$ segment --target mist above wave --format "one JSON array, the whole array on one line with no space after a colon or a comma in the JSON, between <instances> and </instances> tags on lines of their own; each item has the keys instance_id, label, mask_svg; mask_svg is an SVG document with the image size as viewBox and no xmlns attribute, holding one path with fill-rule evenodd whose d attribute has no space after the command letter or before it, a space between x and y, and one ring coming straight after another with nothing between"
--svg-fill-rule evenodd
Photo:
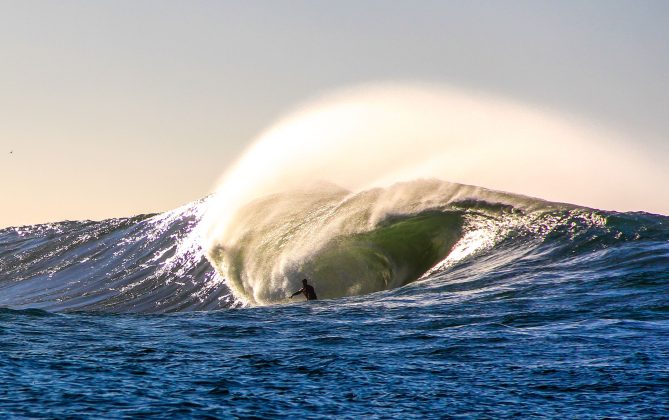
<instances>
[{"instance_id":1,"label":"mist above wave","mask_svg":"<svg viewBox=\"0 0 669 420\"><path fill-rule=\"evenodd\" d=\"M316 180L333 183L353 192L420 178L433 178L598 208L668 212L669 194L664 187L669 180L668 171L652 162L616 135L586 122L507 99L438 86L397 84L373 84L336 92L306 104L261 133L238 161L225 172L217 189L217 198L206 215L206 247L213 246L222 237L237 212L252 200L271 194L298 189Z\"/></svg>"},{"instance_id":2,"label":"mist above wave","mask_svg":"<svg viewBox=\"0 0 669 420\"><path fill-rule=\"evenodd\" d=\"M415 215L453 201L429 190L418 201L419 179L438 179L593 207L661 211L669 200L661 184L669 180L666 169L657 167L614 135L584 122L509 100L450 88L422 85L376 84L340 91L304 105L265 131L224 175L203 221L205 248L213 264L226 276L237 296L252 302L278 301L297 277L320 270L314 259L336 261L347 254L349 263L336 263L360 267L353 254L339 252L334 258L335 241L375 232L389 214ZM375 266L380 271L362 287L358 280L351 280L356 270L328 275L338 280L327 281L330 296L349 295L415 280L415 275L387 275L387 266ZM443 258L455 243L444 239L445 246L437 253ZM347 214L346 206L356 202L357 213ZM461 220L450 224L450 231L458 231ZM408 183L403 187L390 187L400 182ZM389 271L406 271L407 265ZM475 193L465 198L481 199ZM457 193L466 196L461 185ZM311 187L319 179L321 187Z\"/></svg>"}]
</instances>

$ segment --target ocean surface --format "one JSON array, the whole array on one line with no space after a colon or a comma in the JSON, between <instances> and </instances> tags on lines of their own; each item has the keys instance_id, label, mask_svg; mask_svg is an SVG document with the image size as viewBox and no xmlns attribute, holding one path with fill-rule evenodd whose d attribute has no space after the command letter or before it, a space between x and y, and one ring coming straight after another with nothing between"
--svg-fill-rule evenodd
<instances>
[{"instance_id":1,"label":"ocean surface","mask_svg":"<svg viewBox=\"0 0 669 420\"><path fill-rule=\"evenodd\" d=\"M238 417L503 418L507 417L570 418L669 418L669 217L644 213L621 213L598 210L435 181L421 181L353 194L333 187L275 195L249 204L216 241L204 241L201 229L211 198L206 198L166 213L100 221L74 221L0 229L0 418L217 418ZM286 299L307 276L321 300L307 302L301 297Z\"/></svg>"}]
</instances>

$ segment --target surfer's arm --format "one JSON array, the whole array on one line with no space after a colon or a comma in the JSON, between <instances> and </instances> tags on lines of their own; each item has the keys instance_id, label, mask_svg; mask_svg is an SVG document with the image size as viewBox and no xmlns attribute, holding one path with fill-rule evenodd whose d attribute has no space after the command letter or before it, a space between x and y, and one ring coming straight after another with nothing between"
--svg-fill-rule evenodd
<instances>
[{"instance_id":1,"label":"surfer's arm","mask_svg":"<svg viewBox=\"0 0 669 420\"><path fill-rule=\"evenodd\" d=\"M304 292L302 291L305 289L301 289L291 295L290 298L291 298Z\"/></svg>"}]
</instances>

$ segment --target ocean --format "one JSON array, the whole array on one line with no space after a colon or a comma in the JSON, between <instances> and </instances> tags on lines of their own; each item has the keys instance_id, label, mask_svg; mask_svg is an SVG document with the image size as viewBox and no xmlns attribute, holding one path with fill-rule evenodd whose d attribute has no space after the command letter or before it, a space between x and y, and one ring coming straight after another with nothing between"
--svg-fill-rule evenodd
<instances>
[{"instance_id":1,"label":"ocean","mask_svg":"<svg viewBox=\"0 0 669 420\"><path fill-rule=\"evenodd\" d=\"M163 213L100 221L73 221L0 229L0 417L5 418L218 418L238 417L437 418L664 418L669 414L669 217L641 212L621 213L547 201L434 180L421 180L353 193L328 184L264 197L245 206L220 235L202 234L212 197ZM314 287L320 300L287 299L305 277Z\"/></svg>"}]
</instances>

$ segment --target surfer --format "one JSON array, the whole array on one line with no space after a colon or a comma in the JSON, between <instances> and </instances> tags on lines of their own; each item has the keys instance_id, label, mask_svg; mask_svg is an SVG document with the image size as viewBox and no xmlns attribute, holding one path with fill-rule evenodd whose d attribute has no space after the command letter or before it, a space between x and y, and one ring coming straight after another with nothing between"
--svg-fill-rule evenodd
<instances>
[{"instance_id":1,"label":"surfer","mask_svg":"<svg viewBox=\"0 0 669 420\"><path fill-rule=\"evenodd\" d=\"M314 288L310 285L307 284L307 280L306 278L302 280L303 287L299 290L291 295L290 298L291 299L295 296L301 293L305 296L307 300L317 300L317 297Z\"/></svg>"}]
</instances>

